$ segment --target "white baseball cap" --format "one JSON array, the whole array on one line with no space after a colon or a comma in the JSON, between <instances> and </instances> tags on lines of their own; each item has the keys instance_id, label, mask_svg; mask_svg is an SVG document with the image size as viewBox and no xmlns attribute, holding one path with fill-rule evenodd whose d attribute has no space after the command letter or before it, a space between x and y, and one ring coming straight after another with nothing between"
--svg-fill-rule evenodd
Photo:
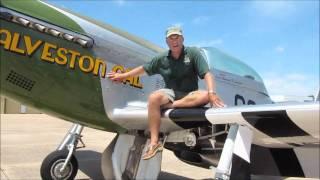
<instances>
[{"instance_id":1,"label":"white baseball cap","mask_svg":"<svg viewBox=\"0 0 320 180\"><path fill-rule=\"evenodd\" d=\"M166 31L166 37L168 37L175 34L183 36L181 35L183 35L181 27L177 26L170 26L172 27L168 27Z\"/></svg>"}]
</instances>

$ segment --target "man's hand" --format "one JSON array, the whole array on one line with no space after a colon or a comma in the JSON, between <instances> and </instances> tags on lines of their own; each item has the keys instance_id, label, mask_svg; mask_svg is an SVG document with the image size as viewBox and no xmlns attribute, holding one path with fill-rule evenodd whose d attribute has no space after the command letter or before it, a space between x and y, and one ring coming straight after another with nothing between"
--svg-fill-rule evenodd
<instances>
[{"instance_id":1,"label":"man's hand","mask_svg":"<svg viewBox=\"0 0 320 180\"><path fill-rule=\"evenodd\" d=\"M119 73L111 71L111 73L110 71L107 75L108 78L115 82L121 83L119 82L121 82L126 78L123 73Z\"/></svg>"},{"instance_id":2,"label":"man's hand","mask_svg":"<svg viewBox=\"0 0 320 180\"><path fill-rule=\"evenodd\" d=\"M209 93L209 100L211 107L215 107L219 108L222 107L226 107L226 106L217 94L213 93Z\"/></svg>"},{"instance_id":3,"label":"man's hand","mask_svg":"<svg viewBox=\"0 0 320 180\"><path fill-rule=\"evenodd\" d=\"M107 77L111 80L115 82L121 83L124 80L129 77L133 77L143 74L145 72L143 66L138 66L140 67L137 67L128 72L123 73L121 72L117 73L119 72L114 72L112 71L107 74Z\"/></svg>"}]
</instances>

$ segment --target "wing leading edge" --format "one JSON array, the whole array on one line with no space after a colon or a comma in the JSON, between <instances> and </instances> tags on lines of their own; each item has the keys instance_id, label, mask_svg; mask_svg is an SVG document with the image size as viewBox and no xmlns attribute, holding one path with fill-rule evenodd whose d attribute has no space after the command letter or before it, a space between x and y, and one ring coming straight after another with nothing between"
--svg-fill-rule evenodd
<instances>
[{"instance_id":1,"label":"wing leading edge","mask_svg":"<svg viewBox=\"0 0 320 180\"><path fill-rule=\"evenodd\" d=\"M238 124L247 126L254 131L254 144L271 147L287 147L308 145L319 144L319 102L313 102L311 103L301 103L279 104L262 105L246 106L217 109L209 109L206 113L206 118L213 124Z\"/></svg>"},{"instance_id":2,"label":"wing leading edge","mask_svg":"<svg viewBox=\"0 0 320 180\"><path fill-rule=\"evenodd\" d=\"M199 108L175 109L163 110L162 117L161 132L167 132L209 125L226 124L235 124L244 125L252 129L254 133L254 144L270 147L287 147L317 144L319 144L319 102L313 102L311 103L270 104L266 105L240 106L224 108ZM128 129L147 129L148 117L147 109L145 107L135 108L129 107L121 109L115 109L112 113L111 119L116 123Z\"/></svg>"}]
</instances>

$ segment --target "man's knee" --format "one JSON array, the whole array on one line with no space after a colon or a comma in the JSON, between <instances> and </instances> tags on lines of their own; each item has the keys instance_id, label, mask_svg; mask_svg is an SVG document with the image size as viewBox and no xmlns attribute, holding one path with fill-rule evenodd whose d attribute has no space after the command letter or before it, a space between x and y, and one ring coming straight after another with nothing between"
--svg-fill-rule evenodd
<instances>
[{"instance_id":1,"label":"man's knee","mask_svg":"<svg viewBox=\"0 0 320 180\"><path fill-rule=\"evenodd\" d=\"M201 91L201 96L202 100L206 101L210 101L209 100L208 92L206 91Z\"/></svg>"},{"instance_id":2,"label":"man's knee","mask_svg":"<svg viewBox=\"0 0 320 180\"><path fill-rule=\"evenodd\" d=\"M150 94L148 100L149 103L162 105L163 104L167 103L166 100L167 99L165 94L164 94L160 92L154 92Z\"/></svg>"},{"instance_id":3,"label":"man's knee","mask_svg":"<svg viewBox=\"0 0 320 180\"><path fill-rule=\"evenodd\" d=\"M199 103L203 105L207 104L209 102L209 98L208 93L207 91L200 91L199 94L200 94L199 97Z\"/></svg>"},{"instance_id":4,"label":"man's knee","mask_svg":"<svg viewBox=\"0 0 320 180\"><path fill-rule=\"evenodd\" d=\"M208 95L207 91L203 91L199 90L201 91L196 91L191 94L192 98L191 98L195 104L195 105L199 106L197 105L204 105L208 103L209 101Z\"/></svg>"}]
</instances>

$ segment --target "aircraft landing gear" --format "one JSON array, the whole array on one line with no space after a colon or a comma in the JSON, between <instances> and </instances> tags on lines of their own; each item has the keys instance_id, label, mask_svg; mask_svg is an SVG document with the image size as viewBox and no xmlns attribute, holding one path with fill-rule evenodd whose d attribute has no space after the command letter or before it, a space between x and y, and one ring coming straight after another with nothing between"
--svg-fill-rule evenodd
<instances>
[{"instance_id":1,"label":"aircraft landing gear","mask_svg":"<svg viewBox=\"0 0 320 180\"><path fill-rule=\"evenodd\" d=\"M74 179L77 173L78 169L78 164L77 160L74 155L75 149L86 147L81 139L81 133L84 127L78 124L73 124L73 125L66 135L65 137L57 149L57 150L49 154L43 161L41 167L40 172L42 179L49 180L70 180ZM82 144L82 147L77 147L79 140Z\"/></svg>"},{"instance_id":2,"label":"aircraft landing gear","mask_svg":"<svg viewBox=\"0 0 320 180\"><path fill-rule=\"evenodd\" d=\"M252 141L252 137L253 133L248 127L236 124L232 124L229 130L229 132L223 148L223 149L215 174L215 180L231 180L235 179L240 180L246 180L250 179L250 153Z\"/></svg>"},{"instance_id":3,"label":"aircraft landing gear","mask_svg":"<svg viewBox=\"0 0 320 180\"><path fill-rule=\"evenodd\" d=\"M70 160L62 172L61 170L64 165L68 155L68 151L55 151L51 153L43 160L40 171L42 179L49 180L53 179L54 180L59 179L68 180L72 180L76 176L78 169L78 163L74 155L72 155Z\"/></svg>"},{"instance_id":4,"label":"aircraft landing gear","mask_svg":"<svg viewBox=\"0 0 320 180\"><path fill-rule=\"evenodd\" d=\"M136 179L157 179L159 174L161 170L162 151L157 153L154 157L148 160L142 160L143 153L147 150L148 146L147 147L148 141L146 137L142 136L135 132L125 134L118 134L105 150L102 155L101 162L101 166L104 179L123 179L127 180Z\"/></svg>"}]
</instances>

